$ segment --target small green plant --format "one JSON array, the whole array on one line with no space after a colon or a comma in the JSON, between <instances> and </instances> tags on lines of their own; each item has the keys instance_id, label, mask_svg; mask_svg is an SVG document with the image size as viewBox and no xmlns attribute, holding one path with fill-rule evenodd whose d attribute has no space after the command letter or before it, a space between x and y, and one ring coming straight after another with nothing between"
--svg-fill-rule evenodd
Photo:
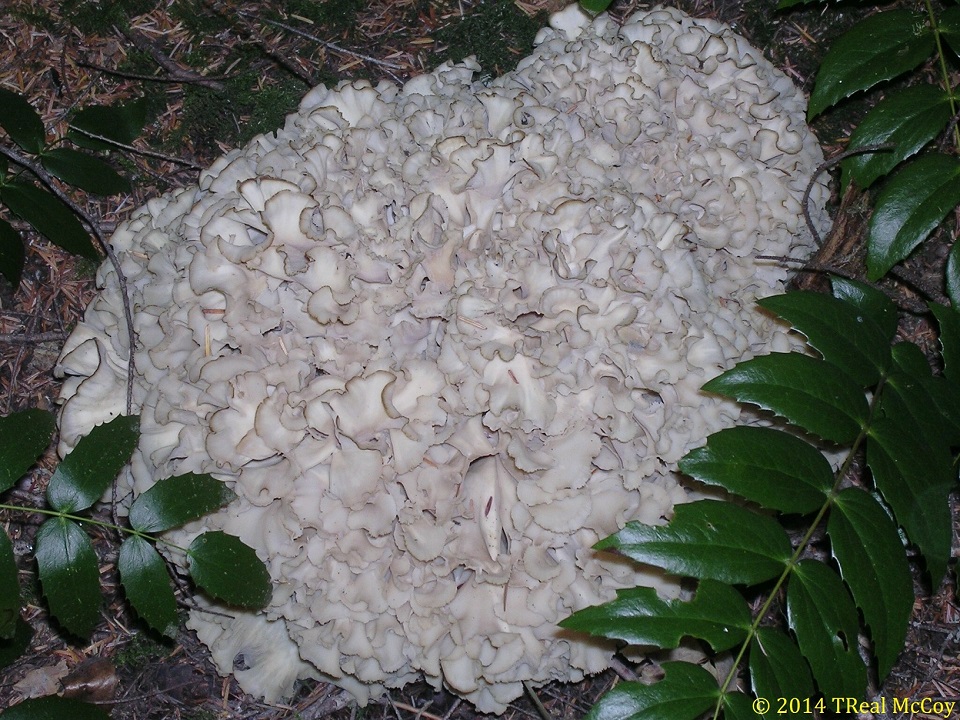
<instances>
[{"instance_id":1,"label":"small green plant","mask_svg":"<svg viewBox=\"0 0 960 720\"><path fill-rule=\"evenodd\" d=\"M174 638L179 620L174 592L167 567L155 547L155 543L171 544L156 535L196 519L228 503L236 496L222 482L206 474L187 474L161 480L130 505L127 527L95 518L88 512L106 492L122 467L127 463L139 438L138 417L120 416L93 429L58 466L49 481L46 492L47 508L34 508L0 503L0 510L47 515L37 532L33 549L43 593L53 616L70 635L87 638L99 623L101 598L99 561L92 543L82 526L103 527L126 536L120 546L117 566L127 600L142 620L159 634ZM268 572L252 550L237 538L219 531L207 531L197 536L188 548L175 548L186 555L189 573L198 587L226 604L255 609L263 608L270 600L272 588ZM0 419L0 495L10 489L48 446L55 429L50 413L29 409ZM21 603L16 563L10 537L0 528L0 665L14 661L29 643L29 629L20 617ZM14 708L0 714L6 720L18 717Z\"/></svg>"},{"instance_id":2,"label":"small green plant","mask_svg":"<svg viewBox=\"0 0 960 720\"><path fill-rule=\"evenodd\" d=\"M901 651L914 598L906 551L898 526L923 557L930 582L938 586L950 558L952 527L947 495L955 486L957 457L952 453L960 443L960 318L950 307L931 307L940 322L945 377L935 377L919 347L906 341L890 346L898 323L894 305L879 291L860 283L835 278L833 296L803 291L768 298L759 303L803 333L821 358L797 353L769 354L742 363L704 385L704 390L761 407L796 429L740 425L720 432L681 460L679 469L699 482L721 488L740 500L702 500L678 506L668 525L651 526L633 522L596 546L698 582L693 599L664 601L650 588L627 589L610 603L580 611L561 623L563 627L634 644L670 649L689 637L705 642L714 658L732 658L731 669L718 679L702 667L687 663L664 663L665 678L652 686L627 681L607 693L590 712L590 720L656 717L663 720L691 720L708 711L712 718L799 717L812 709L841 715L847 698L863 699L869 671L860 654L861 631L870 637L877 676L886 677ZM843 449L843 460L835 471L818 448ZM860 478L852 466L863 453L870 476ZM784 707L777 698L795 698L811 707ZM798 532L787 534L784 522Z\"/></svg>"},{"instance_id":3,"label":"small green plant","mask_svg":"<svg viewBox=\"0 0 960 720\"><path fill-rule=\"evenodd\" d=\"M25 155L11 147L0 145L0 204L53 243L73 254L98 261L99 255L80 219L86 220L76 204L53 184L53 178L92 194L106 196L130 191L130 183L99 155L61 145L63 138L49 143L41 117L19 93L0 88L0 124L11 140ZM128 144L139 134L146 121L146 108L142 102L135 101L126 105L114 107L94 106L82 110L73 118L67 138L78 147L94 151L115 148L117 143ZM18 286L24 263L23 240L8 220L0 218L0 272L14 287Z\"/></svg>"}]
</instances>

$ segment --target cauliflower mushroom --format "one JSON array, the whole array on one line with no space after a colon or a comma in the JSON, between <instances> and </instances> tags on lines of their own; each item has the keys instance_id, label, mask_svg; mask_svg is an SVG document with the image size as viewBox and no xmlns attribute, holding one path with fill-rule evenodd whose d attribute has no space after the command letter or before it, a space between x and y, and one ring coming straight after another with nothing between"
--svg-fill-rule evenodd
<instances>
[{"instance_id":1,"label":"cauliflower mushroom","mask_svg":"<svg viewBox=\"0 0 960 720\"><path fill-rule=\"evenodd\" d=\"M281 130L224 155L190 187L147 202L111 239L132 293L137 335L134 399L142 418L140 446L120 482L132 497L173 473L210 472L231 486L240 498L221 511L172 534L181 546L200 530L223 529L257 549L276 585L271 605L260 614L192 612L189 621L224 673L234 672L243 688L272 702L290 694L298 678L318 678L347 687L361 702L419 677L460 694L484 712L499 712L529 684L578 679L607 667L615 647L558 630L556 623L574 610L613 598L616 588L643 582L675 596L672 581L590 548L632 518L657 523L688 498L674 474L679 457L738 416L735 405L699 394L702 383L753 352L791 347L786 330L753 309L756 298L781 290L786 271L755 256L797 254L813 247L800 213L803 190L823 158L804 122L805 101L788 79L726 26L663 8L639 12L620 27L605 15L590 21L574 7L557 15L515 71L486 84L474 80L475 63L447 64L402 86L357 82L313 89ZM100 272L101 293L65 349L61 450L67 452L82 431L120 411L127 352L115 272L105 264ZM814 220L824 229L825 188L818 183L811 194Z\"/></svg>"}]
</instances>

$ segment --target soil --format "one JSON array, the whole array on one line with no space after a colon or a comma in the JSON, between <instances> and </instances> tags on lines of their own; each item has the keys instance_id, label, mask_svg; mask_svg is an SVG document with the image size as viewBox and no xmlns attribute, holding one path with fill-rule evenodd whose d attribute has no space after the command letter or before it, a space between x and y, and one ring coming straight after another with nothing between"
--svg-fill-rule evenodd
<instances>
[{"instance_id":1,"label":"soil","mask_svg":"<svg viewBox=\"0 0 960 720\"><path fill-rule=\"evenodd\" d=\"M187 185L222 152L278 125L311 85L349 79L404 81L445 61L475 54L491 76L507 71L529 50L535 31L564 0L268 0L259 3L240 0L6 0L0 4L0 86L24 94L42 116L51 141L66 135L69 118L80 108L147 98L149 123L134 145L140 152L115 153L115 161L133 181L133 192L105 199L71 191L71 196L107 233L138 206L167 189ZM325 684L306 684L286 706L268 706L242 693L234 682L216 674L203 647L185 630L172 643L159 641L140 626L125 605L114 576L115 538L93 532L102 561L103 621L91 640L67 642L47 618L29 555L37 518L0 510L0 519L15 545L26 602L23 617L34 632L25 655L0 671L0 709L31 694L62 693L103 704L116 720L329 718L462 719L479 717L471 706L423 684L409 686L361 709L343 691ZM27 264L18 290L0 279L0 416L31 407L55 409L59 383L52 371L65 337L95 293L95 266L62 252L14 220L27 241ZM719 17L757 45L808 92L819 59L837 36L867 11L854 5L807 6L779 13L771 0L682 0L676 4L692 15ZM892 673L870 696L960 700L960 619L952 570L942 588L925 588L917 571L918 596L905 649ZM582 718L595 700L622 677L655 678L659 667L653 658L640 665L627 664L577 685L552 684L510 706L505 718ZM936 338L925 315L917 312L923 290L937 298L948 238L940 238L911 260L885 287L905 309L900 335L932 351ZM868 204L860 194L836 199L837 230L812 264L862 274L863 230ZM870 94L820 118L815 127L829 157L841 151L851 128L872 101ZM52 448L6 498L6 502L42 507L45 484L57 462ZM642 5L638 1L616 0L610 11L620 19ZM798 282L815 286L821 274L808 272Z\"/></svg>"}]
</instances>

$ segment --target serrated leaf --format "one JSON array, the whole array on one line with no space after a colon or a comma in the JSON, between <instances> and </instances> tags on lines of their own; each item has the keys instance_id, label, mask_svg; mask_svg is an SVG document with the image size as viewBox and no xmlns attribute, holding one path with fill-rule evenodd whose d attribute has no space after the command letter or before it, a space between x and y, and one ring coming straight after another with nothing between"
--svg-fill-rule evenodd
<instances>
[{"instance_id":1,"label":"serrated leaf","mask_svg":"<svg viewBox=\"0 0 960 720\"><path fill-rule=\"evenodd\" d=\"M835 41L822 60L808 107L808 119L812 119L842 99L913 69L930 57L935 49L935 41L932 29L927 25L925 14L903 10L890 10L867 17Z\"/></svg>"},{"instance_id":2,"label":"serrated leaf","mask_svg":"<svg viewBox=\"0 0 960 720\"><path fill-rule=\"evenodd\" d=\"M842 369L853 379L865 387L875 384L890 363L889 341L878 326L848 302L825 294L806 291L799 291L768 297L758 301L759 305L786 320L798 331L806 336L810 345L820 353L824 359Z\"/></svg>"},{"instance_id":3,"label":"serrated leaf","mask_svg":"<svg viewBox=\"0 0 960 720\"><path fill-rule=\"evenodd\" d=\"M767 508L786 513L808 513L819 509L826 501L826 495L833 485L833 473L829 463L818 450L795 436L769 428L749 426L738 426L722 430L708 437L706 446L693 450L680 460L679 469L702 483L719 486Z\"/></svg>"},{"instance_id":4,"label":"serrated leaf","mask_svg":"<svg viewBox=\"0 0 960 720\"><path fill-rule=\"evenodd\" d=\"M236 498L236 494L222 482L206 474L187 474L162 480L138 497L131 507L129 519L131 525L140 532L149 533L161 532L187 523L219 508Z\"/></svg>"},{"instance_id":5,"label":"serrated leaf","mask_svg":"<svg viewBox=\"0 0 960 720\"><path fill-rule=\"evenodd\" d=\"M868 249L867 256L868 278L874 282L882 277L896 264L904 259L940 224L947 214L960 203L960 160L943 154L929 154L912 161L891 177L878 195L868 229Z\"/></svg>"},{"instance_id":6,"label":"serrated leaf","mask_svg":"<svg viewBox=\"0 0 960 720\"><path fill-rule=\"evenodd\" d=\"M25 253L22 239L18 232L5 220L0 219L0 272L16 290L19 286L25 259Z\"/></svg>"},{"instance_id":7,"label":"serrated leaf","mask_svg":"<svg viewBox=\"0 0 960 720\"><path fill-rule=\"evenodd\" d=\"M8 639L4 639L0 638L0 668L3 668L17 661L24 653L29 646L33 636L33 630L27 622L21 618L16 622L15 632L12 638Z\"/></svg>"},{"instance_id":8,"label":"serrated leaf","mask_svg":"<svg viewBox=\"0 0 960 720\"><path fill-rule=\"evenodd\" d=\"M739 401L754 404L771 411L800 427L827 440L843 444L852 443L866 422L868 406L861 388L840 370L824 361L794 353L774 353L739 363L733 368L703 385L703 390L727 396Z\"/></svg>"},{"instance_id":9,"label":"serrated leaf","mask_svg":"<svg viewBox=\"0 0 960 720\"><path fill-rule=\"evenodd\" d=\"M128 180L117 173L111 165L95 156L68 148L56 148L41 153L40 160L45 169L60 180L97 195L107 196L130 191L131 186Z\"/></svg>"},{"instance_id":10,"label":"serrated leaf","mask_svg":"<svg viewBox=\"0 0 960 720\"><path fill-rule=\"evenodd\" d=\"M660 649L675 649L684 637L691 637L706 641L716 652L726 650L743 641L751 624L750 611L741 594L728 585L711 580L704 580L699 584L695 597L689 601L661 599L653 588L641 587L618 590L616 599L602 605L584 608L561 622L560 627L627 642L632 645L650 645Z\"/></svg>"},{"instance_id":11,"label":"serrated leaf","mask_svg":"<svg viewBox=\"0 0 960 720\"><path fill-rule=\"evenodd\" d=\"M130 536L121 544L118 560L118 567L122 584L128 599L140 618L156 631L171 638L175 637L178 624L176 601L167 569L162 559L152 545L140 536Z\"/></svg>"},{"instance_id":12,"label":"serrated leaf","mask_svg":"<svg viewBox=\"0 0 960 720\"><path fill-rule=\"evenodd\" d=\"M43 590L52 614L67 631L79 637L86 638L92 633L99 619L99 608L101 600L97 557L88 537L77 524L64 518L54 517L44 522L37 533L35 544L35 555Z\"/></svg>"},{"instance_id":13,"label":"serrated leaf","mask_svg":"<svg viewBox=\"0 0 960 720\"><path fill-rule=\"evenodd\" d=\"M675 574L702 579L713 579L724 583L752 585L774 577L782 571L791 554L791 546L787 535L775 520L730 503L710 500L702 500L675 506L673 519L665 526L651 526L636 522L629 523L617 533L597 543L596 549L616 549L636 561L656 566Z\"/></svg>"},{"instance_id":14,"label":"serrated leaf","mask_svg":"<svg viewBox=\"0 0 960 720\"><path fill-rule=\"evenodd\" d=\"M960 443L960 429L953 422L960 419L960 406L951 406L951 402L957 399L956 388L947 382L940 384L936 383L927 360L922 351L914 343L902 342L893 347L894 369L890 372L884 387L880 407L882 414L899 419L912 425L920 434L924 442L933 447L936 451L948 456L950 447Z\"/></svg>"},{"instance_id":15,"label":"serrated leaf","mask_svg":"<svg viewBox=\"0 0 960 720\"><path fill-rule=\"evenodd\" d=\"M763 627L758 629L751 641L749 663L752 687L755 695L769 701L772 709L776 709L773 704L777 698L795 698L802 699L814 696L813 679L808 664L794 641L778 628Z\"/></svg>"},{"instance_id":16,"label":"serrated leaf","mask_svg":"<svg viewBox=\"0 0 960 720\"><path fill-rule=\"evenodd\" d=\"M953 308L960 308L960 241L955 241L951 247L948 255L945 272L945 283L946 291Z\"/></svg>"},{"instance_id":17,"label":"serrated leaf","mask_svg":"<svg viewBox=\"0 0 960 720\"><path fill-rule=\"evenodd\" d=\"M20 598L18 574L12 543L4 529L0 526L0 640L9 640L14 637L20 616Z\"/></svg>"},{"instance_id":18,"label":"serrated leaf","mask_svg":"<svg viewBox=\"0 0 960 720\"><path fill-rule=\"evenodd\" d=\"M959 305L952 308L932 303L928 306L936 318L940 329L940 334L939 338L944 366L944 375L953 382L960 382L960 312L956 309Z\"/></svg>"},{"instance_id":19,"label":"serrated leaf","mask_svg":"<svg viewBox=\"0 0 960 720\"><path fill-rule=\"evenodd\" d=\"M859 488L851 487L838 494L828 522L832 551L856 604L860 608L873 640L881 681L888 674L903 647L914 598L912 581L905 551L894 523L874 497Z\"/></svg>"},{"instance_id":20,"label":"serrated leaf","mask_svg":"<svg viewBox=\"0 0 960 720\"><path fill-rule=\"evenodd\" d=\"M683 662L663 662L662 667L665 673L664 679L651 685L645 685L638 682L621 683L606 693L592 708L584 720L694 720L716 703L719 693L717 682L710 673L699 666Z\"/></svg>"},{"instance_id":21,"label":"serrated leaf","mask_svg":"<svg viewBox=\"0 0 960 720\"><path fill-rule=\"evenodd\" d=\"M189 572L197 584L212 596L229 604L251 609L259 609L269 604L272 594L272 584L266 568L252 549L237 538L220 531L210 531L197 536L188 549Z\"/></svg>"},{"instance_id":22,"label":"serrated leaf","mask_svg":"<svg viewBox=\"0 0 960 720\"><path fill-rule=\"evenodd\" d=\"M90 236L77 218L66 205L47 191L33 185L19 182L13 182L0 186L0 201L7 206L9 210L32 226L50 241L69 252L97 261L99 257L91 242Z\"/></svg>"},{"instance_id":23,"label":"serrated leaf","mask_svg":"<svg viewBox=\"0 0 960 720\"><path fill-rule=\"evenodd\" d=\"M0 125L17 145L26 151L34 154L40 152L44 146L46 133L41 118L37 112L21 94L0 87Z\"/></svg>"},{"instance_id":24,"label":"serrated leaf","mask_svg":"<svg viewBox=\"0 0 960 720\"><path fill-rule=\"evenodd\" d=\"M952 114L949 97L942 89L933 85L916 85L898 91L880 100L868 113L852 133L848 146L850 151L873 145L894 145L893 149L857 154L845 159L842 164L842 189L846 188L852 178L860 188L866 189L880 177L890 172L902 161L915 154L943 131L949 122Z\"/></svg>"},{"instance_id":25,"label":"serrated leaf","mask_svg":"<svg viewBox=\"0 0 960 720\"><path fill-rule=\"evenodd\" d=\"M866 687L867 677L866 668L858 653L858 617L855 605L842 581L833 570L819 561L807 559L796 564L788 584L787 601L788 624L795 632L800 649L808 661L818 684L828 701L832 698L862 698Z\"/></svg>"},{"instance_id":26,"label":"serrated leaf","mask_svg":"<svg viewBox=\"0 0 960 720\"><path fill-rule=\"evenodd\" d=\"M62 460L50 480L47 490L47 499L51 507L63 513L73 513L87 508L100 499L129 459L139 439L139 418L135 416L118 416L112 420L93 428L89 434L80 439L73 451Z\"/></svg>"},{"instance_id":27,"label":"serrated leaf","mask_svg":"<svg viewBox=\"0 0 960 720\"><path fill-rule=\"evenodd\" d=\"M68 136L77 145L91 149L115 149L116 145L91 137L92 134L123 145L130 145L141 133L147 119L147 98L141 98L132 102L117 106L90 106L78 112L71 122L71 129Z\"/></svg>"},{"instance_id":28,"label":"serrated leaf","mask_svg":"<svg viewBox=\"0 0 960 720\"><path fill-rule=\"evenodd\" d=\"M897 308L894 304L883 292L872 286L854 280L833 276L831 280L832 292L835 297L854 306L868 319L878 326L888 344L892 341L896 333L899 321Z\"/></svg>"},{"instance_id":29,"label":"serrated leaf","mask_svg":"<svg viewBox=\"0 0 960 720\"><path fill-rule=\"evenodd\" d=\"M48 446L55 430L55 420L51 413L37 409L29 409L0 418L0 492L6 491L22 478Z\"/></svg>"},{"instance_id":30,"label":"serrated leaf","mask_svg":"<svg viewBox=\"0 0 960 720\"><path fill-rule=\"evenodd\" d=\"M29 699L0 712L0 720L63 720L68 717L72 720L109 720L109 716L105 711L94 705L76 700L51 695L45 697Z\"/></svg>"},{"instance_id":31,"label":"serrated leaf","mask_svg":"<svg viewBox=\"0 0 960 720\"><path fill-rule=\"evenodd\" d=\"M917 545L924 557L934 586L938 586L950 557L951 535L951 518L947 497L954 483L949 457L934 451L916 432L913 427L895 418L881 417L875 421L869 431L866 458L878 489L912 542Z\"/></svg>"}]
</instances>

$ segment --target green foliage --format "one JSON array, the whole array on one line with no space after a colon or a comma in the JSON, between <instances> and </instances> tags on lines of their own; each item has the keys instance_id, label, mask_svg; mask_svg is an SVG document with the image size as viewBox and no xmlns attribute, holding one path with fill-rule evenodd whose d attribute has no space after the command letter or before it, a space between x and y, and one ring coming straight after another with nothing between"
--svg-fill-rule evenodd
<instances>
[{"instance_id":1,"label":"green foliage","mask_svg":"<svg viewBox=\"0 0 960 720\"><path fill-rule=\"evenodd\" d=\"M49 696L40 698L28 699L0 713L0 717L4 720L61 720L68 717L72 720L108 720L109 716L106 711L96 706L76 700L54 696Z\"/></svg>"},{"instance_id":2,"label":"green foliage","mask_svg":"<svg viewBox=\"0 0 960 720\"><path fill-rule=\"evenodd\" d=\"M16 163L11 166L6 155L0 157L0 204L53 243L74 254L97 261L99 256L74 208L51 191L50 177L87 192L107 196L129 191L129 181L121 175L101 156L59 145L64 139L48 143L41 117L20 94L0 88L0 126L12 142L31 157L21 156L11 147L9 157L16 157ZM91 137L91 133L116 142L128 143L140 132L146 119L144 103L134 102L124 106L86 108L78 113L66 138L78 146L96 150L112 147L108 142ZM19 285L25 258L22 239L10 223L0 218L0 273L15 287Z\"/></svg>"},{"instance_id":3,"label":"green foliage","mask_svg":"<svg viewBox=\"0 0 960 720\"><path fill-rule=\"evenodd\" d=\"M849 149L866 151L847 158L842 165L842 184L844 188L852 182L865 189L884 179L875 199L867 236L867 267L869 280L878 280L907 257L936 230L960 201L960 163L955 156L960 139L960 134L950 121L959 111L949 69L946 45L954 52L960 50L960 8L950 7L938 13L928 1L920 11L888 8L864 18L832 44L822 60L810 99L809 117L814 118L849 97L895 79L907 78L904 87L889 92L878 101L851 135ZM939 76L938 85L921 78L921 68L933 57ZM944 133L950 136L952 147L945 151L935 149ZM806 0L781 0L779 8L791 7ZM956 303L957 285L947 278L952 300Z\"/></svg>"},{"instance_id":4,"label":"green foliage","mask_svg":"<svg viewBox=\"0 0 960 720\"><path fill-rule=\"evenodd\" d=\"M107 492L113 479L127 462L139 439L138 418L122 416L94 428L57 467L47 487L48 509L0 505L4 509L48 515L36 534L35 555L43 591L52 614L68 634L87 638L98 624L101 599L98 556L82 525L106 527L127 535L120 547L118 563L121 582L131 606L152 629L173 638L178 624L176 600L169 573L154 544L167 542L150 534L176 528L227 504L236 496L210 475L187 474L161 480L132 504L128 527L119 527L84 514ZM186 552L194 581L202 589L224 602L247 608L261 608L269 602L272 588L268 572L255 553L238 539L220 532L201 533ZM0 492L8 490L47 446L52 432L52 416L32 409L0 419ZM0 660L13 660L24 647L19 587L12 545L6 533L0 529Z\"/></svg>"},{"instance_id":5,"label":"green foliage","mask_svg":"<svg viewBox=\"0 0 960 720\"><path fill-rule=\"evenodd\" d=\"M649 526L634 521L595 546L697 581L694 597L667 601L648 588L622 590L613 602L579 611L561 623L563 627L629 643L672 649L685 637L704 642L714 654L729 649L736 663L721 681L694 665L665 664L666 678L657 684L621 683L592 709L589 718L660 718L691 720L712 707L712 717L751 718L761 714L748 696L734 691L740 682L758 699L811 698L821 692L828 708L833 698L863 698L869 670L861 657L860 634L870 637L876 672L881 680L889 673L902 649L914 598L904 539L918 549L932 584L938 585L950 558L951 518L947 496L956 482L955 452L960 445L957 370L960 347L960 317L954 309L933 307L940 322L946 377L935 377L920 349L908 342L891 346L896 327L893 304L877 289L847 280L835 280L833 296L797 291L760 302L806 336L820 355L774 354L745 361L705 385L705 389L760 406L798 430L750 426L722 430L680 460L680 469L696 481L727 490L735 500L704 500L678 505L668 525ZM827 439L824 449L843 450L843 460L835 473L818 448L816 437ZM850 469L865 450L867 473L855 478ZM790 634L770 625L784 616ZM817 546L824 529L830 554ZM795 530L792 542L780 522Z\"/></svg>"}]
</instances>

